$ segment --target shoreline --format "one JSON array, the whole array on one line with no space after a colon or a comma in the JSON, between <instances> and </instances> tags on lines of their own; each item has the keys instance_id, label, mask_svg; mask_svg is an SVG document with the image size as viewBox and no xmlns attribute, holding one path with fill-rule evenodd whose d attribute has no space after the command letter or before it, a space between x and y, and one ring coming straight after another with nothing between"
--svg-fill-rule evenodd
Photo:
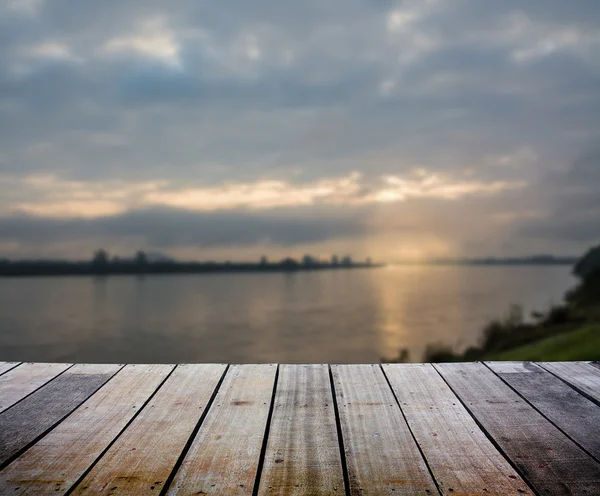
<instances>
[{"instance_id":1,"label":"shoreline","mask_svg":"<svg viewBox=\"0 0 600 496\"><path fill-rule=\"evenodd\" d=\"M0 265L0 278L53 277L82 276L127 276L209 274L246 273L284 273L307 272L326 270L368 269L386 267L382 264L354 263L350 265L334 265L330 264L300 265L270 264L266 265L247 263L212 263L158 263L143 265L111 265L104 267L96 267L89 263L34 263L16 263Z\"/></svg>"},{"instance_id":2,"label":"shoreline","mask_svg":"<svg viewBox=\"0 0 600 496\"><path fill-rule=\"evenodd\" d=\"M436 344L430 345L425 352L424 361L433 362L447 362L489 360L522 360L541 361L600 360L600 269L584 275L577 286L566 292L563 304L553 306L545 312L532 312L533 324L525 321L521 307L513 306L504 318L490 322L483 332L483 338L480 344L467 349L460 353L453 352L451 348Z\"/></svg>"}]
</instances>

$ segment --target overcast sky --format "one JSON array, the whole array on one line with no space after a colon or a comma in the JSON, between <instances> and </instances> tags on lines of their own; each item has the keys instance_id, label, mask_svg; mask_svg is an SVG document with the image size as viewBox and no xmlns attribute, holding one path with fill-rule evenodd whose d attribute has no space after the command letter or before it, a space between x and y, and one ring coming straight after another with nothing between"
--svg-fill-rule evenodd
<instances>
[{"instance_id":1,"label":"overcast sky","mask_svg":"<svg viewBox=\"0 0 600 496\"><path fill-rule=\"evenodd\" d=\"M140 248L185 258L254 259L261 255L349 253L381 259L454 255L578 254L600 239L600 0L226 0L0 0L0 256L87 258L96 246L124 255Z\"/></svg>"}]
</instances>

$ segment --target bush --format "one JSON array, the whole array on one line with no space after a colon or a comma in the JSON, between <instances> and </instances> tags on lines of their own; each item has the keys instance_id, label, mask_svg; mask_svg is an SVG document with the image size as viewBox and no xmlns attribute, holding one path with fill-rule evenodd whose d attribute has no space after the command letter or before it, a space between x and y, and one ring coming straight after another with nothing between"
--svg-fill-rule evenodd
<instances>
[{"instance_id":1,"label":"bush","mask_svg":"<svg viewBox=\"0 0 600 496\"><path fill-rule=\"evenodd\" d=\"M457 360L457 356L450 347L444 345L436 344L428 345L425 351L424 360L426 362L452 362Z\"/></svg>"},{"instance_id":2,"label":"bush","mask_svg":"<svg viewBox=\"0 0 600 496\"><path fill-rule=\"evenodd\" d=\"M545 326L560 325L567 323L571 320L571 312L567 306L552 306L544 318L541 322L541 325Z\"/></svg>"}]
</instances>

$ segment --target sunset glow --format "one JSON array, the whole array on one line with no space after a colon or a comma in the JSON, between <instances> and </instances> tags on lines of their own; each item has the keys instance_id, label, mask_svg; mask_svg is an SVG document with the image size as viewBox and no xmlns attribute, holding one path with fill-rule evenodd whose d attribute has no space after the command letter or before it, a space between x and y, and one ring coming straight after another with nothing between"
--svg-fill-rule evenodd
<instances>
[{"instance_id":1,"label":"sunset glow","mask_svg":"<svg viewBox=\"0 0 600 496\"><path fill-rule=\"evenodd\" d=\"M42 0L0 0L3 40L0 61L0 257L82 257L101 245L116 253L137 248L190 257L256 257L258 253L331 253L335 250L379 258L425 258L445 253L468 255L541 253L576 254L597 240L599 160L600 101L597 80L600 39L600 8L588 1L576 9L566 2L533 1L515 5L498 2L423 0L347 4L212 2L198 4L176 0L166 5L143 2L64 4Z\"/></svg>"}]
</instances>

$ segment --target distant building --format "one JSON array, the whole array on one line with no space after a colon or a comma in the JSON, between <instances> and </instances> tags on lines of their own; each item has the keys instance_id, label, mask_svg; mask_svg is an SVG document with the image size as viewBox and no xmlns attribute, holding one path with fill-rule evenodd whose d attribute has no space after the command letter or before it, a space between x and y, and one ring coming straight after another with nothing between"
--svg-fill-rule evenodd
<instances>
[{"instance_id":1,"label":"distant building","mask_svg":"<svg viewBox=\"0 0 600 496\"><path fill-rule=\"evenodd\" d=\"M334 254L331 258L331 264L335 266L339 265L339 258L338 256Z\"/></svg>"},{"instance_id":2,"label":"distant building","mask_svg":"<svg viewBox=\"0 0 600 496\"><path fill-rule=\"evenodd\" d=\"M266 256L262 255L260 259L260 265L263 266L267 265L268 264L268 260Z\"/></svg>"},{"instance_id":3,"label":"distant building","mask_svg":"<svg viewBox=\"0 0 600 496\"><path fill-rule=\"evenodd\" d=\"M344 266L348 266L352 265L352 258L349 256L347 255L343 257L341 263Z\"/></svg>"}]
</instances>

